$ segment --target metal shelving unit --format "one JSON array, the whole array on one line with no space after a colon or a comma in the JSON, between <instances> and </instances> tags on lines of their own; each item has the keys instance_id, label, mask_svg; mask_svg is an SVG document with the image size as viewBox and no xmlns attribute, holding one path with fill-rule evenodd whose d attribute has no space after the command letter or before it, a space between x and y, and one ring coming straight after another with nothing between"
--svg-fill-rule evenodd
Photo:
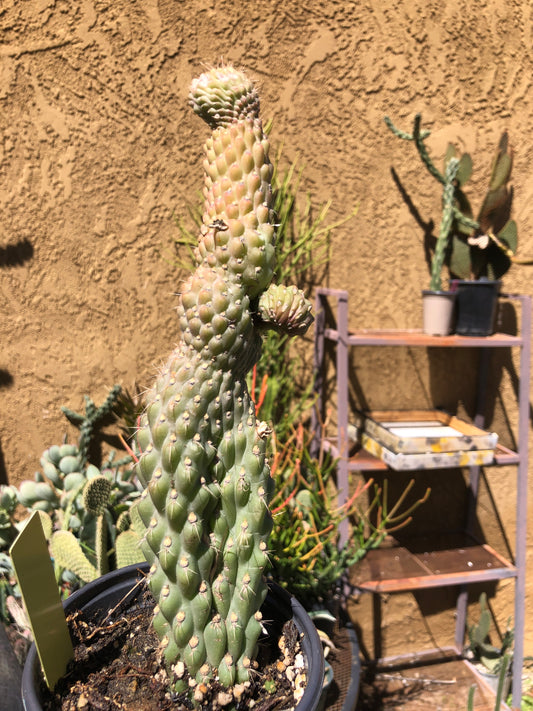
<instances>
[{"instance_id":1,"label":"metal shelving unit","mask_svg":"<svg viewBox=\"0 0 533 711\"><path fill-rule=\"evenodd\" d=\"M354 451L348 435L349 415L349 355L351 349L363 346L385 347L460 348L480 348L480 356L474 424L483 429L485 418L485 386L489 376L490 354L494 348L519 348L520 354L518 447L516 452L499 445L492 466L516 465L517 475L516 533L514 562L508 561L485 543L476 540L471 533L476 507L481 469L477 466L469 467L469 509L464 531L442 540L437 536L415 539L407 545L392 544L369 552L358 567L356 583L359 589L374 594L374 657L382 662L379 630L381 618L380 593L387 593L448 586L458 586L456 615L455 648L438 652L460 655L464 645L467 604L467 587L470 583L515 578L514 623L515 627L513 691L513 706L520 707L525 617L525 584L529 407L531 344L531 297L523 295L507 295L503 297L519 303L521 310L521 328L518 336L499 332L487 337L445 336L429 336L418 330L366 330L348 331L348 295L347 291L319 288L316 295L315 352L315 386L318 398L314 427L317 439L321 437L320 420L324 413L323 378L327 342L333 343L336 351L337 433L333 440L324 440L325 446L339 459L337 470L339 491L348 492L349 471L388 470L387 465L362 449ZM348 522L344 521L341 532L341 542L349 535ZM428 650L428 655L435 655L437 650ZM334 323L327 323L327 313Z\"/></svg>"}]
</instances>

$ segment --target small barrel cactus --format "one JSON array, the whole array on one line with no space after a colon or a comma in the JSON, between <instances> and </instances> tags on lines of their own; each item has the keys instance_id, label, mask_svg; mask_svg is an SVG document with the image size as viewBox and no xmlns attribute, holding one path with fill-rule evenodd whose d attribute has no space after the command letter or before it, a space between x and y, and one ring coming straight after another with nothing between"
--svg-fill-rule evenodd
<instances>
[{"instance_id":1,"label":"small barrel cactus","mask_svg":"<svg viewBox=\"0 0 533 711\"><path fill-rule=\"evenodd\" d=\"M181 288L178 310L181 339L150 390L136 439L141 456L136 471L145 488L137 509L146 528L142 549L151 564L149 583L156 601L153 625L160 637L168 666L181 662L198 683L216 677L226 688L249 679L261 629L260 607L267 592L263 573L268 563L268 541L272 523L269 507L273 484L265 454L267 431L256 419L254 405L246 385L246 375L260 357L262 331L269 328L292 334L302 334L311 323L310 304L297 289L271 285L275 268L275 220L271 207L271 167L268 143L260 121L258 91L244 73L228 65L209 70L193 81L190 94L191 107L213 130L204 147L204 209L196 256L196 269Z\"/></svg>"}]
</instances>

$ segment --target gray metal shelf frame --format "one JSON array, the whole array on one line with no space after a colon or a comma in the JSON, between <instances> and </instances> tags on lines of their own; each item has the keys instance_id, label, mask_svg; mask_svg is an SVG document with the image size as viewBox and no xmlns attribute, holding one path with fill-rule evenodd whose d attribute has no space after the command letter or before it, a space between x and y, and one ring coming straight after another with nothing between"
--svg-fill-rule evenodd
<instances>
[{"instance_id":1,"label":"gray metal shelf frame","mask_svg":"<svg viewBox=\"0 0 533 711\"><path fill-rule=\"evenodd\" d=\"M493 466L517 465L516 534L514 564L501 565L492 575L472 576L472 571L454 571L453 575L441 575L437 581L434 576L416 576L408 582L404 579L389 580L380 588L389 592L428 587L458 586L455 638L455 650L459 655L464 645L467 605L467 583L490 579L515 578L514 614L515 640L514 644L512 701L513 707L520 707L522 689L521 674L524 657L525 597L528 453L529 407L531 347L531 296L505 293L502 298L518 302L521 308L521 322L520 335L515 336L504 333L496 333L488 337L451 336L430 336L419 330L363 330L350 331L348 325L348 291L335 289L318 288L316 292L314 373L317 404L312 423L316 442L322 441L338 459L337 472L339 493L347 495L350 471L368 471L389 469L383 462L362 451L350 457L350 444L348 435L349 413L349 354L351 348L359 346L377 346L456 348L481 348L474 424L483 429L485 421L485 385L489 376L490 355L493 348L520 348L520 366L518 396L518 442L517 453L499 446ZM336 344L337 428L336 437L332 440L324 440L321 426L324 410L323 386L326 345L328 341ZM470 503L465 531L470 531L475 516L481 467L469 467ZM380 582L376 581L367 589L374 594L374 633L375 657L380 647L377 635L381 616L379 602ZM349 532L348 521L344 521L340 531L341 543L346 541ZM332 314L335 322L330 326L326 323L327 313Z\"/></svg>"}]
</instances>

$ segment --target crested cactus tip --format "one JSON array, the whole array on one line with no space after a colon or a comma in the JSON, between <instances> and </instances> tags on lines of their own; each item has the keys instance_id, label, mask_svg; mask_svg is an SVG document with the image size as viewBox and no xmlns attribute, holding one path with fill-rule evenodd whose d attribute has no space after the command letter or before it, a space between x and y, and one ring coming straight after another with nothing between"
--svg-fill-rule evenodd
<instances>
[{"instance_id":1,"label":"crested cactus tip","mask_svg":"<svg viewBox=\"0 0 533 711\"><path fill-rule=\"evenodd\" d=\"M145 488L135 513L144 525L143 550L151 565L149 584L156 600L153 625L161 639L167 664L183 663L197 681L217 677L225 687L249 679L261 627L259 610L267 591L263 572L268 564L268 541L272 523L269 505L274 489L266 454L266 439L256 420L254 404L247 389L246 375L260 357L262 333L267 327L293 335L303 333L311 322L310 304L296 287L271 286L275 268L275 221L273 217L269 144L261 126L258 91L242 71L229 66L210 69L192 82L189 103L212 130L204 146L204 209L196 253L196 268L180 289L178 308L180 340L148 394L137 437L141 454L136 471Z\"/></svg>"},{"instance_id":2,"label":"crested cactus tip","mask_svg":"<svg viewBox=\"0 0 533 711\"><path fill-rule=\"evenodd\" d=\"M224 65L213 67L192 81L189 96L189 102L195 112L212 128L220 126L226 126L236 121L247 118L255 119L259 117L259 95L253 82L248 78L244 72L230 65Z\"/></svg>"}]
</instances>

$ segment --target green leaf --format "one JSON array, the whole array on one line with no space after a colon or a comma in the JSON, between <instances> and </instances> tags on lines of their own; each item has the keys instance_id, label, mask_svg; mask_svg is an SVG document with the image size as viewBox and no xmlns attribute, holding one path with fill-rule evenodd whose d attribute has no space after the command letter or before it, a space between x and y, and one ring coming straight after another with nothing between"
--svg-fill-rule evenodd
<instances>
[{"instance_id":1,"label":"green leaf","mask_svg":"<svg viewBox=\"0 0 533 711\"><path fill-rule=\"evenodd\" d=\"M456 157L456 150L455 146L451 143L448 143L445 155L444 162L444 168L445 168L450 159Z\"/></svg>"},{"instance_id":2,"label":"green leaf","mask_svg":"<svg viewBox=\"0 0 533 711\"><path fill-rule=\"evenodd\" d=\"M493 165L489 188L490 191L494 191L505 185L509 180L512 167L512 156L508 153L498 153Z\"/></svg>"},{"instance_id":3,"label":"green leaf","mask_svg":"<svg viewBox=\"0 0 533 711\"><path fill-rule=\"evenodd\" d=\"M473 213L470 202L464 192L460 189L456 189L455 193L456 205L462 215L469 218L473 218ZM472 227L464 224L457 217L455 220L456 229L464 235L469 236L472 232Z\"/></svg>"},{"instance_id":4,"label":"green leaf","mask_svg":"<svg viewBox=\"0 0 533 711\"><path fill-rule=\"evenodd\" d=\"M452 239L452 250L449 262L449 270L452 275L461 279L469 279L471 276L471 259L470 248L464 237L462 238L455 234Z\"/></svg>"},{"instance_id":5,"label":"green leaf","mask_svg":"<svg viewBox=\"0 0 533 711\"><path fill-rule=\"evenodd\" d=\"M457 180L460 186L462 186L468 181L472 174L473 165L471 157L468 153L464 153L459 160L459 165L457 175Z\"/></svg>"}]
</instances>

